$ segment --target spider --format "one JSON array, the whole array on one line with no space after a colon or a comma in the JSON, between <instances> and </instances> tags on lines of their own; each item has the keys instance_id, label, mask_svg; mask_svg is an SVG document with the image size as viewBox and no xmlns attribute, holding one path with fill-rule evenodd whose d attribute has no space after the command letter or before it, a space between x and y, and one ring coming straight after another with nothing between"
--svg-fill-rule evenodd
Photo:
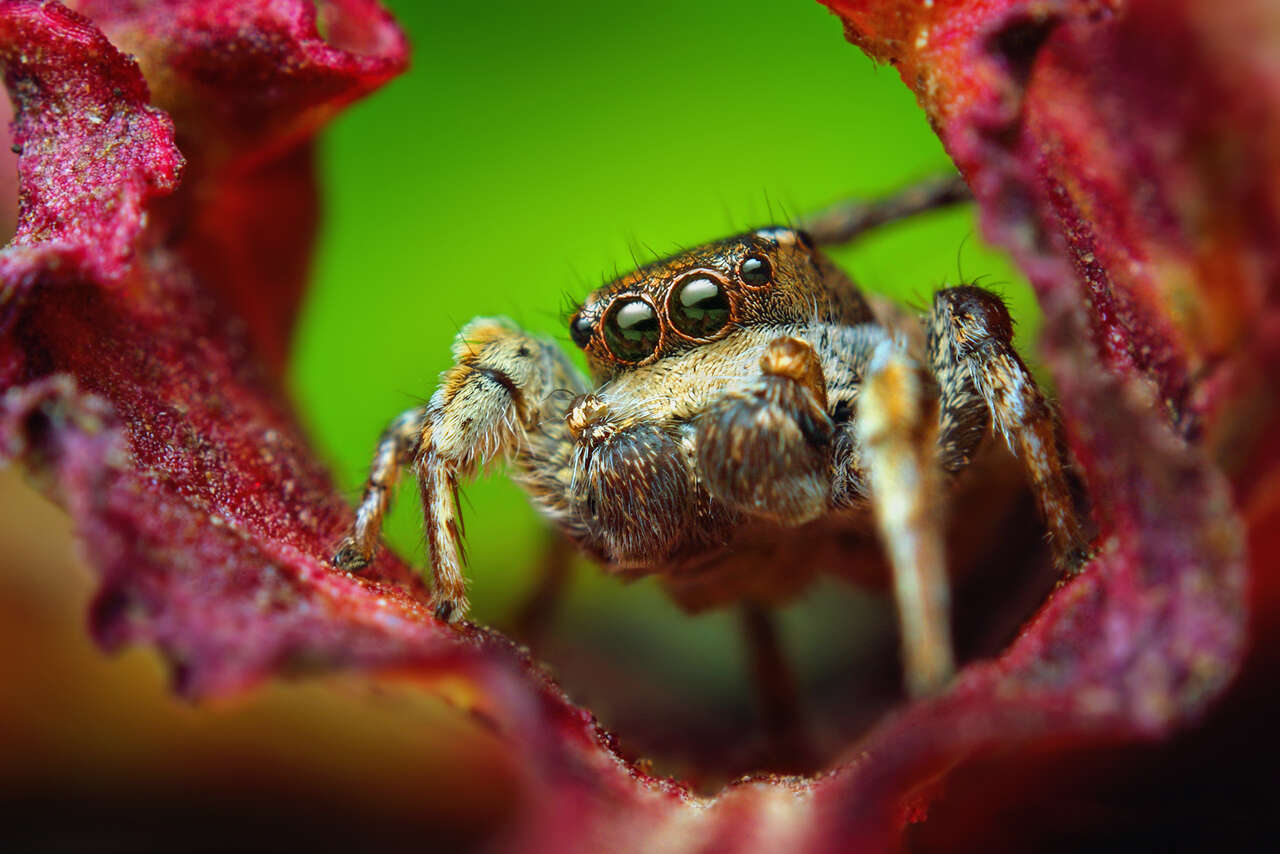
<instances>
[{"instance_id":1,"label":"spider","mask_svg":"<svg viewBox=\"0 0 1280 854\"><path fill-rule=\"evenodd\" d=\"M998 436L1021 461L1062 567L1077 568L1087 550L1080 517L1072 501L1055 413L1012 346L1012 321L1000 298L974 285L938 290L926 317L916 318L865 296L804 230L770 226L703 245L635 270L590 294L568 321L570 337L585 353L592 377L584 377L551 340L524 332L505 319L477 318L462 328L453 345L454 360L429 402L393 419L378 445L353 526L332 557L336 567L354 572L371 561L400 471L411 466L420 485L437 618L457 621L468 612L457 485L497 459L510 459L514 478L559 531L608 571L629 576L658 574L677 603L692 611L742 601L769 606L801 592L831 562L814 559L827 545L878 534L888 558L899 612L907 686L918 694L939 688L954 670L949 624L943 508L948 481L967 467L990 436ZM823 246L963 196L954 180L855 211L840 224L822 226Z\"/></svg>"}]
</instances>

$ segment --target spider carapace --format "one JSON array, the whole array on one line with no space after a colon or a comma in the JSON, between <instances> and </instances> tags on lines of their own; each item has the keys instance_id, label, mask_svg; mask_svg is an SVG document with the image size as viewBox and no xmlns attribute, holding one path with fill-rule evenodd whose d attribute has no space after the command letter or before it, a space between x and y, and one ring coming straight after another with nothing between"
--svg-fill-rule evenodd
<instances>
[{"instance_id":1,"label":"spider carapace","mask_svg":"<svg viewBox=\"0 0 1280 854\"><path fill-rule=\"evenodd\" d=\"M1066 479L1055 416L1013 347L1010 316L997 296L971 285L940 290L923 319L871 302L803 231L775 226L703 245L638 269L591 294L569 320L570 337L585 352L592 376L584 377L551 340L525 333L504 319L479 318L464 326L453 344L454 361L428 403L394 419L379 443L353 528L334 554L335 566L354 571L370 561L398 474L411 466L420 484L437 617L456 620L467 611L457 487L492 461L510 459L513 475L548 519L609 572L659 575L677 601L690 611L740 600L767 605L785 600L830 566L822 540L877 531L889 561L900 614L908 685L919 692L940 686L952 669L943 538L946 486L990 436L1003 440L1022 462L1061 563L1076 565L1086 546Z\"/></svg>"}]
</instances>

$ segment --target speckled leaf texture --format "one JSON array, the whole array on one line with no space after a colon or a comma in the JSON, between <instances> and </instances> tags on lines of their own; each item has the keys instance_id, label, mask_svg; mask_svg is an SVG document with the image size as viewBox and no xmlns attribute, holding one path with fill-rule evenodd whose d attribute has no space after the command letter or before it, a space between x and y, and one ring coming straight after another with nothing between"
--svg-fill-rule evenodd
<instances>
[{"instance_id":1,"label":"speckled leaf texture","mask_svg":"<svg viewBox=\"0 0 1280 854\"><path fill-rule=\"evenodd\" d=\"M177 690L195 698L234 694L272 677L355 669L430 686L443 674L471 689L452 693L506 744L522 777L497 849L647 851L1029 850L1085 840L1138 841L1157 823L1241 790L1231 776L1271 706L1280 489L1276 396L1280 340L1275 293L1280 280L1280 10L1263 0L1088 2L827 2L857 46L901 72L977 196L986 236L1009 250L1034 283L1046 315L1043 349L1099 523L1098 555L1081 575L1062 585L999 658L969 666L945 694L895 711L848 751L845 761L818 779L755 779L707 800L627 764L587 711L574 707L519 648L479 628L450 629L430 619L420 583L389 553L362 578L331 571L325 559L351 512L304 440L280 386L289 332L306 280L316 215L311 138L331 115L405 68L408 46L373 0L163 0L123 2L0 1L0 49L20 153L20 227L0 261L0 456L20 460L73 517L102 585L90 621L103 644L154 643L171 663Z\"/></svg>"}]
</instances>

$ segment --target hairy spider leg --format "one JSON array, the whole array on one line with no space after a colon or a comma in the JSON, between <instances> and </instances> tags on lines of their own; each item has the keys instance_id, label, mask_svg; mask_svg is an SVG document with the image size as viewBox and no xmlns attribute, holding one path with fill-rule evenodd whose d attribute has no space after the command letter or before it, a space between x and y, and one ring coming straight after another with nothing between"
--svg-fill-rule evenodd
<instances>
[{"instance_id":1,"label":"hairy spider leg","mask_svg":"<svg viewBox=\"0 0 1280 854\"><path fill-rule=\"evenodd\" d=\"M797 767L803 766L814 753L809 734L796 677L787 659L779 636L773 611L768 606L746 600L739 608L741 631L745 644L761 720L775 762L789 762Z\"/></svg>"},{"instance_id":2,"label":"hairy spider leg","mask_svg":"<svg viewBox=\"0 0 1280 854\"><path fill-rule=\"evenodd\" d=\"M457 498L458 478L473 476L493 459L506 457L524 447L529 431L537 428L556 390L583 390L586 382L552 341L526 334L504 319L477 318L461 329L452 347L455 364L442 374L441 383L427 405L395 419L379 447L353 528L334 556L335 566L356 570L371 560L399 470L412 462L421 488L425 531L432 564L434 613L441 620L458 620L468 611L463 563L462 527Z\"/></svg>"},{"instance_id":3,"label":"hairy spider leg","mask_svg":"<svg viewBox=\"0 0 1280 854\"><path fill-rule=\"evenodd\" d=\"M399 481L403 468L409 464L418 452L422 431L427 415L427 406L421 406L404 412L390 422L379 440L350 532L340 543L331 561L336 567L351 572L357 571L367 566L372 559L383 520L389 510L393 492Z\"/></svg>"},{"instance_id":4,"label":"hairy spider leg","mask_svg":"<svg viewBox=\"0 0 1280 854\"><path fill-rule=\"evenodd\" d=\"M990 426L1021 461L1049 532L1058 566L1075 572L1089 554L1083 526L1071 495L1054 412L1012 346L1012 321L1001 299L979 288L963 285L938 292L926 323L928 369L938 387L938 412L935 419L917 366L897 347L886 342L878 347L861 392L856 429L877 523L893 568L895 596L900 616L907 686L914 693L928 693L941 687L954 669L948 603L949 586L945 570L942 473L954 474L966 468Z\"/></svg>"},{"instance_id":5,"label":"hairy spider leg","mask_svg":"<svg viewBox=\"0 0 1280 854\"><path fill-rule=\"evenodd\" d=\"M844 200L816 214L804 218L801 227L810 234L816 244L821 247L833 247L850 243L874 228L907 219L920 214L961 203L972 201L972 193L959 173L920 181L884 198Z\"/></svg>"},{"instance_id":6,"label":"hairy spider leg","mask_svg":"<svg viewBox=\"0 0 1280 854\"><path fill-rule=\"evenodd\" d=\"M555 616L570 577L570 572L576 551L573 542L554 526L548 526L548 540L545 546L535 586L518 606L509 622L511 635L534 650L540 647L548 629Z\"/></svg>"},{"instance_id":7,"label":"hairy spider leg","mask_svg":"<svg viewBox=\"0 0 1280 854\"><path fill-rule=\"evenodd\" d=\"M928 359L941 391L940 445L942 466L950 473L963 469L989 423L1022 463L1049 532L1058 566L1068 572L1078 571L1088 557L1087 538L1067 480L1067 465L1061 443L1059 420L1014 348L1012 319L1000 298L974 286L959 286L936 292L928 325Z\"/></svg>"},{"instance_id":8,"label":"hairy spider leg","mask_svg":"<svg viewBox=\"0 0 1280 854\"><path fill-rule=\"evenodd\" d=\"M875 350L861 394L855 428L870 489L872 510L892 568L894 596L898 608L906 685L911 694L928 694L944 686L954 672L944 534L942 470L938 464L937 421L918 366L895 341L885 340Z\"/></svg>"}]
</instances>

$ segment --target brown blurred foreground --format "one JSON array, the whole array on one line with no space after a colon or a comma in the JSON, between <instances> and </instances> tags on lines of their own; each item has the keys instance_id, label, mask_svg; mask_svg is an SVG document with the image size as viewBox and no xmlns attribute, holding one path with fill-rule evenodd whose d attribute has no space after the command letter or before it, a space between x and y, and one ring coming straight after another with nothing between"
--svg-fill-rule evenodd
<instances>
[{"instance_id":1,"label":"brown blurred foreground","mask_svg":"<svg viewBox=\"0 0 1280 854\"><path fill-rule=\"evenodd\" d=\"M0 473L0 645L10 653L0 658L0 841L5 849L112 850L231 850L269 846L400 844L420 850L457 850L500 823L508 792L499 743L447 704L404 688L337 679L270 684L240 700L197 707L171 697L162 665L154 650L135 648L107 656L89 638L84 617L95 583L78 554L68 519L10 468Z\"/></svg>"}]
</instances>

